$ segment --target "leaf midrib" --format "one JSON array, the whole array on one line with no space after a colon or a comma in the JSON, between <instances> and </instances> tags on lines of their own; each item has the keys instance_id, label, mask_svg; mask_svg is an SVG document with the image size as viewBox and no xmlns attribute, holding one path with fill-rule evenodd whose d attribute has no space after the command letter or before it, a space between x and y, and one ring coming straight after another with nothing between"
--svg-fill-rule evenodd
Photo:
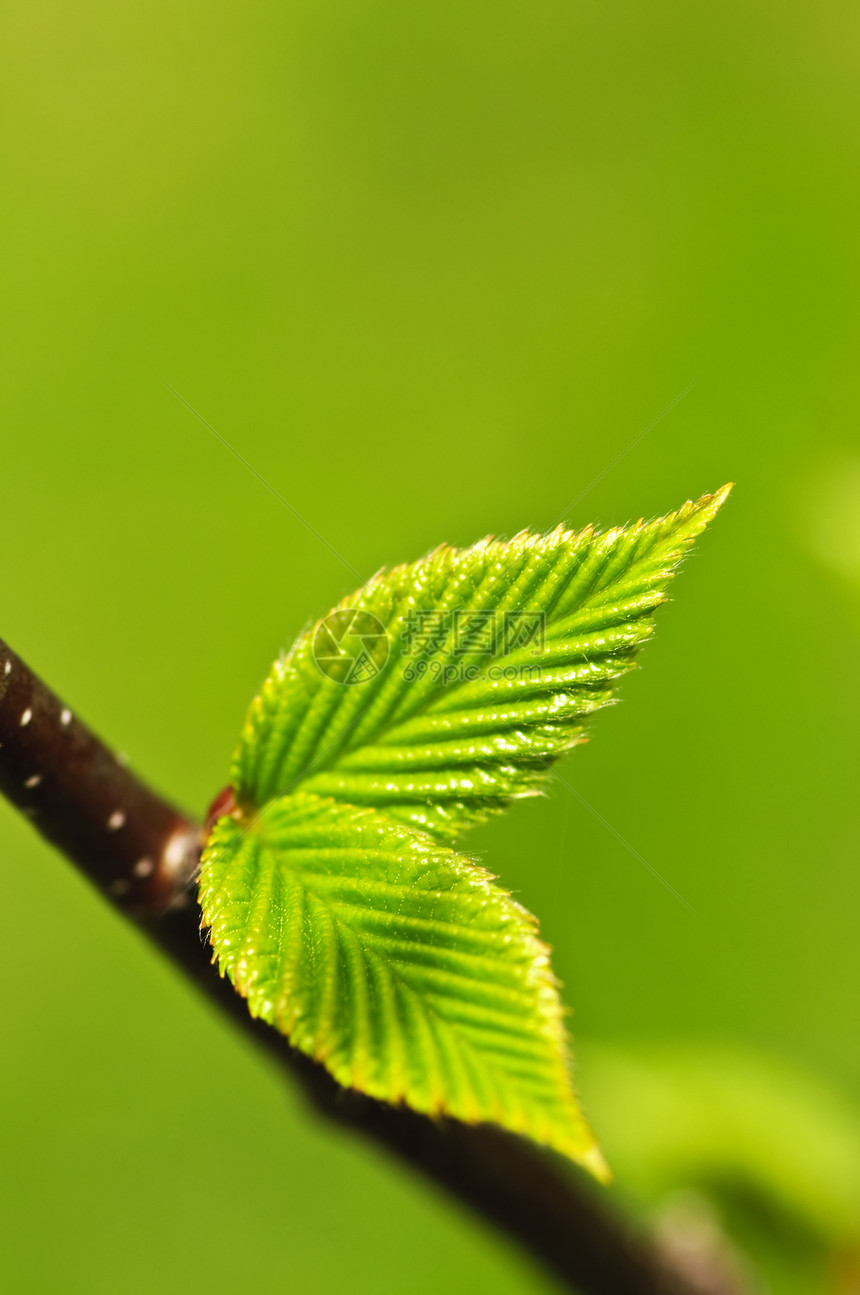
<instances>
[{"instance_id":1,"label":"leaf midrib","mask_svg":"<svg viewBox=\"0 0 860 1295\"><path fill-rule=\"evenodd\" d=\"M355 727L363 715L375 702L379 693L375 691L366 708L354 718L345 734L343 744L335 742L333 755L327 760L322 759L315 763L312 770L298 780L295 786L299 787L315 774L323 772L338 772L341 757L368 743L353 744L348 739L348 730ZM429 691L413 709L389 718L373 737L372 745L385 745L383 740L387 732L394 731L399 725L419 718L427 713L439 699L433 691ZM571 582L594 551L590 546L579 565L570 571L563 585L553 590L549 605L542 609L549 616ZM599 567L593 575L589 591L578 608L561 619L561 623L569 621L580 611L601 606L594 601L603 590L595 590L594 586L603 567ZM405 598L401 595L386 625L386 630L396 642L397 636L391 632L402 625L403 609ZM445 712L454 710L458 696L472 681L462 680L447 688ZM637 556L632 565L624 569L623 576L628 582L634 578L638 568L646 563L651 555L650 549L646 554ZM621 660L632 648L620 646L598 654L600 658L617 656ZM468 659L473 663L479 662L482 670L493 656L489 651L476 656L472 654ZM654 607L648 607L639 615L630 618L629 624L633 626L653 615ZM447 661L451 653L442 650L420 659L429 661ZM476 767L492 767L492 762L476 761ZM392 665L402 661L404 656L400 653L392 661ZM606 538L610 531L594 538L599 541ZM502 660L516 657L517 653L508 653ZM611 555L611 551L604 556L603 568ZM672 537L671 533L663 542L667 544ZM615 603L611 603L607 610L611 610ZM508 728L517 726L509 723Z\"/></svg>"},{"instance_id":2,"label":"leaf midrib","mask_svg":"<svg viewBox=\"0 0 860 1295\"><path fill-rule=\"evenodd\" d=\"M349 922L342 920L321 892L306 885L302 875L280 859L276 851L258 836L258 850L271 856L271 866L288 873L308 897L312 897L325 909L334 925L344 927L357 942L368 961L386 969L423 1009L431 1013L441 1026L451 1034L458 1046L466 1050L478 1066L487 1069L487 1058L463 1032L458 1023L447 1018L429 997L415 988L404 974L399 960L383 958L378 951L368 947L361 931ZM572 1090L564 1063L549 1051L545 1063L556 1070L561 1090L557 1099L561 1107L572 1108ZM534 1008L543 1024L560 1034L561 1017L555 1022L540 1011L540 1005L535 1003ZM526 1081L497 1064L491 1067L518 1086ZM534 1101L526 1086L525 1101ZM516 1039L520 1036L512 1031L511 1038ZM545 1077L539 1074L538 1081Z\"/></svg>"}]
</instances>

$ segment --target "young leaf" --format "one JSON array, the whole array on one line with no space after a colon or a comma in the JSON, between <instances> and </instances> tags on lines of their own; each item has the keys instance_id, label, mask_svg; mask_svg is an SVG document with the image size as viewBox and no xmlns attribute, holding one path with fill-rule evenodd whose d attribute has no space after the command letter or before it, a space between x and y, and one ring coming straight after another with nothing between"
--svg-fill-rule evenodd
<instances>
[{"instance_id":1,"label":"young leaf","mask_svg":"<svg viewBox=\"0 0 860 1295\"><path fill-rule=\"evenodd\" d=\"M730 486L657 520L603 533L557 529L546 536L524 532L509 542L487 539L464 551L443 547L418 562L378 574L296 642L286 657L277 662L249 713L234 760L233 783L239 803L252 809L298 786L348 803L380 807L393 819L419 827L450 843L467 827L517 797L536 793L551 763L580 740L586 717L611 700L614 680L633 666L636 652L653 631L653 615L682 556L722 505Z\"/></svg>"},{"instance_id":2,"label":"young leaf","mask_svg":"<svg viewBox=\"0 0 860 1295\"><path fill-rule=\"evenodd\" d=\"M221 969L247 999L251 1012L277 1027L295 1046L324 1064L340 1083L429 1114L447 1114L468 1122L491 1121L548 1145L604 1176L603 1159L575 1101L567 1066L561 1008L545 947L538 941L534 919L484 872L425 834L389 820L385 815L302 792L273 801L254 820L221 817L212 834L202 861L200 900Z\"/></svg>"},{"instance_id":3,"label":"young leaf","mask_svg":"<svg viewBox=\"0 0 860 1295\"><path fill-rule=\"evenodd\" d=\"M470 1121L489 1120L548 1144L605 1177L604 1161L576 1104L567 1067L559 999L533 919L485 874L445 846L462 830L519 795L534 794L552 761L578 741L587 715L611 699L611 688L652 631L652 616L682 555L722 505L728 488L656 521L599 534L558 529L546 536L523 533L507 543L488 539L463 552L444 547L416 563L379 574L304 635L274 668L250 711L233 761L233 810L217 821L203 858L200 899L219 963L257 1014L284 1032L297 1047L324 1063L339 1081L385 1100Z\"/></svg>"}]
</instances>

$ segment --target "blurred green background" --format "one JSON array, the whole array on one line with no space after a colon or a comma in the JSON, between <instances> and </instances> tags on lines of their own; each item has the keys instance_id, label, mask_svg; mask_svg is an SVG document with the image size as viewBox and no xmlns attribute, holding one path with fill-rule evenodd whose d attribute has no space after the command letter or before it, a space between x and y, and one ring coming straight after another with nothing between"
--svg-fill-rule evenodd
<instances>
[{"instance_id":1,"label":"blurred green background","mask_svg":"<svg viewBox=\"0 0 860 1295\"><path fill-rule=\"evenodd\" d=\"M2 635L154 783L197 812L221 786L244 709L277 651L357 580L169 391L169 383L362 575L433 546L567 520L611 524L668 510L733 478L734 496L682 573L639 671L562 771L580 794L693 906L690 912L563 786L481 830L472 843L542 921L573 1008L582 1091L618 1175L617 1200L650 1220L689 1185L779 1292L858 1288L826 1268L860 1216L852 1142L860 1096L858 873L855 823L860 607L858 8L846 2L618 3L467 1L445 6L373 0L79 4L10 0L2 49ZM0 1271L13 1291L221 1293L278 1288L536 1295L554 1288L525 1258L375 1154L313 1122L276 1074L9 809L0 807L4 981L0 1083Z\"/></svg>"}]
</instances>

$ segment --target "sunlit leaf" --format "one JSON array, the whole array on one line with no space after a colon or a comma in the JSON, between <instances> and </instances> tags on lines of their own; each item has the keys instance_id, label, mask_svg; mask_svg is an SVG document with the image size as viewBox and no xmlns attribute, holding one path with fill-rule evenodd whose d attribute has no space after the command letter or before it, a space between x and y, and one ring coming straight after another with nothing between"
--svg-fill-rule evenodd
<instances>
[{"instance_id":1,"label":"sunlit leaf","mask_svg":"<svg viewBox=\"0 0 860 1295\"><path fill-rule=\"evenodd\" d=\"M462 830L519 796L537 793L553 761L577 743L589 714L611 701L614 681L632 666L679 561L725 500L729 487L656 521L609 531L523 533L508 542L489 539L463 551L442 547L420 561L378 574L304 635L275 666L251 708L234 758L232 784L204 855L199 898L219 964L258 1015L327 1067L339 1082L386 1101L471 1122L492 1121L553 1147L603 1177L606 1166L572 1093L558 992L532 917L482 871L448 847Z\"/></svg>"},{"instance_id":2,"label":"sunlit leaf","mask_svg":"<svg viewBox=\"0 0 860 1295\"><path fill-rule=\"evenodd\" d=\"M713 517L728 493L728 487L655 521L605 532L556 530L545 536L524 532L510 541L488 539L464 551L443 547L418 562L378 574L302 637L275 666L250 710L234 761L233 784L241 804L254 807L298 787L352 803L375 806L450 843L465 828L516 797L536 793L554 760L578 742L590 713L610 702L614 681L633 666L636 653L654 630L653 614L689 545Z\"/></svg>"},{"instance_id":3,"label":"sunlit leaf","mask_svg":"<svg viewBox=\"0 0 860 1295\"><path fill-rule=\"evenodd\" d=\"M382 814L300 792L273 802L253 821L224 816L215 827L203 859L200 900L221 969L247 999L251 1012L277 1027L298 1048L324 1064L339 1082L390 1102L404 1102L422 1113L451 1115L468 1122L491 1121L545 1143L602 1175L604 1162L576 1104L566 1058L561 1004L534 919L483 871L420 831L390 821Z\"/></svg>"}]
</instances>

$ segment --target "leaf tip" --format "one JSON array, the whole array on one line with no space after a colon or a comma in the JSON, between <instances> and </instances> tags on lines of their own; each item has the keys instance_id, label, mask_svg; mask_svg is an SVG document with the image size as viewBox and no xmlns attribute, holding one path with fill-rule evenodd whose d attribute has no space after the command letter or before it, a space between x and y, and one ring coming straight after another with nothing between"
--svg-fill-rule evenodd
<instances>
[{"instance_id":1,"label":"leaf tip","mask_svg":"<svg viewBox=\"0 0 860 1295\"><path fill-rule=\"evenodd\" d=\"M687 545L699 536L713 520L727 499L734 486L734 482L729 482L713 493L703 495L694 502L689 500L673 517L678 538Z\"/></svg>"},{"instance_id":2,"label":"leaf tip","mask_svg":"<svg viewBox=\"0 0 860 1295\"><path fill-rule=\"evenodd\" d=\"M608 1185L612 1180L612 1172L604 1157L599 1145L596 1143L580 1157L580 1163L595 1179L603 1185Z\"/></svg>"},{"instance_id":3,"label":"leaf tip","mask_svg":"<svg viewBox=\"0 0 860 1295\"><path fill-rule=\"evenodd\" d=\"M695 506L695 510L705 515L707 521L712 520L729 496L734 486L735 482L728 482L712 494L702 496Z\"/></svg>"}]
</instances>

